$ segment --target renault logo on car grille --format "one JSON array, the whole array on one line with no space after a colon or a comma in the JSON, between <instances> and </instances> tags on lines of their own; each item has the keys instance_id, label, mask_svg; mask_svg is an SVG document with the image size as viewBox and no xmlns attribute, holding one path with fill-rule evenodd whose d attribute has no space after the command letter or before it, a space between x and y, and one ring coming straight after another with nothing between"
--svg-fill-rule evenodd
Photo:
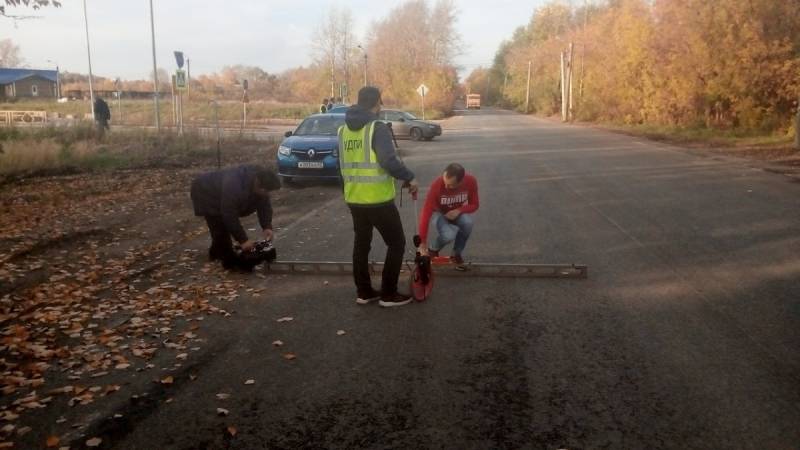
<instances>
[{"instance_id":1,"label":"renault logo on car grille","mask_svg":"<svg viewBox=\"0 0 800 450\"><path fill-rule=\"evenodd\" d=\"M307 154L309 158L313 158L315 154L315 150L313 148L308 150Z\"/></svg>"}]
</instances>

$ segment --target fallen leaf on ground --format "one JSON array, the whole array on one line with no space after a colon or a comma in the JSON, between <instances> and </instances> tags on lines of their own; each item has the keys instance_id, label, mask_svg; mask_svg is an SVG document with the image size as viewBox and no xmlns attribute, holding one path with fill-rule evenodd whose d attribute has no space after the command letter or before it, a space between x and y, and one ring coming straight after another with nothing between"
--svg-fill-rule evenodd
<instances>
[{"instance_id":1,"label":"fallen leaf on ground","mask_svg":"<svg viewBox=\"0 0 800 450\"><path fill-rule=\"evenodd\" d=\"M293 353L285 353L283 356L284 359L288 360L292 360L296 359L296 355Z\"/></svg>"},{"instance_id":2,"label":"fallen leaf on ground","mask_svg":"<svg viewBox=\"0 0 800 450\"><path fill-rule=\"evenodd\" d=\"M338 330L337 333L337 335L341 336L346 334L347 333L343 330Z\"/></svg>"},{"instance_id":3,"label":"fallen leaf on ground","mask_svg":"<svg viewBox=\"0 0 800 450\"><path fill-rule=\"evenodd\" d=\"M283 341L279 340L277 340L273 342L272 345L276 347L280 347L280 346L284 345Z\"/></svg>"},{"instance_id":4,"label":"fallen leaf on ground","mask_svg":"<svg viewBox=\"0 0 800 450\"><path fill-rule=\"evenodd\" d=\"M236 435L237 433L237 429L233 426L228 426L227 429L228 432L232 437Z\"/></svg>"},{"instance_id":5,"label":"fallen leaf on ground","mask_svg":"<svg viewBox=\"0 0 800 450\"><path fill-rule=\"evenodd\" d=\"M218 393L217 395L216 393L216 398L220 400L225 400L229 398L230 396L230 394L224 393Z\"/></svg>"},{"instance_id":6,"label":"fallen leaf on ground","mask_svg":"<svg viewBox=\"0 0 800 450\"><path fill-rule=\"evenodd\" d=\"M277 319L277 323L278 321L279 323L293 321L293 317L287 317L289 316L285 317L284 317Z\"/></svg>"},{"instance_id":7,"label":"fallen leaf on ground","mask_svg":"<svg viewBox=\"0 0 800 450\"><path fill-rule=\"evenodd\" d=\"M90 439L86 441L86 446L89 447L97 447L102 443L102 439L98 437L96 437Z\"/></svg>"},{"instance_id":8,"label":"fallen leaf on ground","mask_svg":"<svg viewBox=\"0 0 800 450\"><path fill-rule=\"evenodd\" d=\"M46 443L46 447L51 448L58 446L60 439L58 436L51 436L47 438Z\"/></svg>"},{"instance_id":9,"label":"fallen leaf on ground","mask_svg":"<svg viewBox=\"0 0 800 450\"><path fill-rule=\"evenodd\" d=\"M161 384L165 384L168 385L173 383L174 381L173 377L172 376L168 376L162 379L161 380Z\"/></svg>"},{"instance_id":10,"label":"fallen leaf on ground","mask_svg":"<svg viewBox=\"0 0 800 450\"><path fill-rule=\"evenodd\" d=\"M255 384L255 380L253 379L249 379L244 382L245 385L251 385Z\"/></svg>"},{"instance_id":11,"label":"fallen leaf on ground","mask_svg":"<svg viewBox=\"0 0 800 450\"><path fill-rule=\"evenodd\" d=\"M32 428L28 426L24 426L26 427L22 427L16 430L16 432L18 436L22 436L26 434L32 430Z\"/></svg>"},{"instance_id":12,"label":"fallen leaf on ground","mask_svg":"<svg viewBox=\"0 0 800 450\"><path fill-rule=\"evenodd\" d=\"M226 416L229 414L229 410L222 408L217 408L217 414L221 416Z\"/></svg>"}]
</instances>

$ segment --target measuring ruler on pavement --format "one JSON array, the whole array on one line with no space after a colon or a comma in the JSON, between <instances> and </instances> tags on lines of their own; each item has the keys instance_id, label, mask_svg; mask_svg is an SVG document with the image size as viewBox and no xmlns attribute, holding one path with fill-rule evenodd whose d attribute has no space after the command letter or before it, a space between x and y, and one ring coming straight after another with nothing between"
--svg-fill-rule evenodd
<instances>
[{"instance_id":1,"label":"measuring ruler on pavement","mask_svg":"<svg viewBox=\"0 0 800 450\"><path fill-rule=\"evenodd\" d=\"M588 278L588 266L578 264L523 264L501 263L479 263L471 262L463 265L464 270L457 270L455 265L435 265L433 271L436 276L455 277L477 277L524 278L572 278L583 279ZM280 274L337 275L350 275L354 272L352 262L322 261L275 261L266 265L266 272ZM368 265L372 274L381 274L384 264L380 262L372 262ZM408 268L414 265L406 260L406 267L401 272L411 271Z\"/></svg>"}]
</instances>

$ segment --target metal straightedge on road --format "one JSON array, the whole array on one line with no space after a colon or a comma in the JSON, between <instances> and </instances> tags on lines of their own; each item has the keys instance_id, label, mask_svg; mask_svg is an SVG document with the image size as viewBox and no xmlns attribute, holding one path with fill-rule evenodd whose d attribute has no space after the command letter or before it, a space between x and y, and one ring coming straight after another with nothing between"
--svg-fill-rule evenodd
<instances>
[{"instance_id":1,"label":"metal straightedge on road","mask_svg":"<svg viewBox=\"0 0 800 450\"><path fill-rule=\"evenodd\" d=\"M516 264L494 263L468 263L464 265L467 270L455 270L455 266L449 265L434 265L434 272L436 276L455 277L495 277L518 278L573 278L584 279L588 277L588 269L587 265L571 264ZM276 261L265 265L268 273L286 274L333 275L352 275L352 262L322 261ZM384 264L380 262L371 262L369 266L372 274L381 274Z\"/></svg>"}]
</instances>

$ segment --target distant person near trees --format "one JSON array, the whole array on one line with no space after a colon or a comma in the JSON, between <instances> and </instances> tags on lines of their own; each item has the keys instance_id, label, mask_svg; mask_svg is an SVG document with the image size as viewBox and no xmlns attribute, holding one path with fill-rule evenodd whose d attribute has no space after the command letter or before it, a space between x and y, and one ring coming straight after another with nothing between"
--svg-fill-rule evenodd
<instances>
[{"instance_id":1,"label":"distant person near trees","mask_svg":"<svg viewBox=\"0 0 800 450\"><path fill-rule=\"evenodd\" d=\"M103 138L105 131L110 129L109 124L111 117L110 109L108 105L101 97L97 97L94 104L94 114L99 138Z\"/></svg>"},{"instance_id":2,"label":"distant person near trees","mask_svg":"<svg viewBox=\"0 0 800 450\"><path fill-rule=\"evenodd\" d=\"M320 107L320 113L326 113L328 109L328 99L326 98L324 98Z\"/></svg>"}]
</instances>

